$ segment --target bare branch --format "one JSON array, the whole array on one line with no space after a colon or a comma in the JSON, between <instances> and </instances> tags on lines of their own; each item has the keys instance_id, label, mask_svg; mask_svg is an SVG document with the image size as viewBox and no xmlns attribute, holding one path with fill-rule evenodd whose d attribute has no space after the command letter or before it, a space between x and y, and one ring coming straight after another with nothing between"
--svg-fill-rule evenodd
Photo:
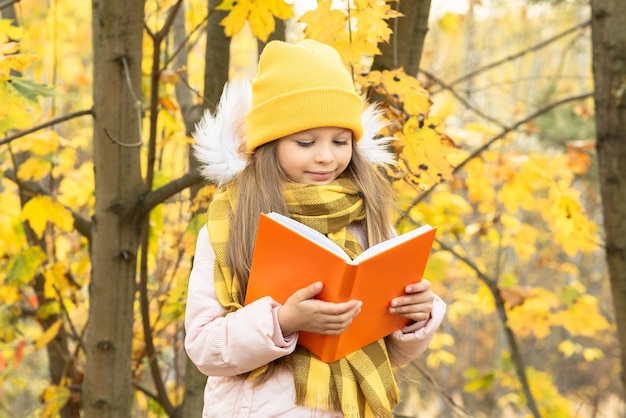
<instances>
[{"instance_id":1,"label":"bare branch","mask_svg":"<svg viewBox=\"0 0 626 418\"><path fill-rule=\"evenodd\" d=\"M489 64L463 76L447 84L453 86L474 77L480 73L484 72L503 64L519 58L529 53L534 52L551 44L552 43L569 34L583 29L590 25L591 20L587 20L552 37L521 51Z\"/></svg>"},{"instance_id":2,"label":"bare branch","mask_svg":"<svg viewBox=\"0 0 626 418\"><path fill-rule=\"evenodd\" d=\"M167 199L191 186L197 184L202 181L202 176L197 171L193 171L187 173L181 177L168 183L161 187L142 196L137 207L137 216L140 217L147 213L159 204L163 203Z\"/></svg>"},{"instance_id":3,"label":"bare branch","mask_svg":"<svg viewBox=\"0 0 626 418\"><path fill-rule=\"evenodd\" d=\"M8 144L14 140L35 132L55 125L66 121L75 118L86 115L93 115L93 108L91 109L78 111L49 121L24 131L19 132L15 134L8 136L0 140L0 145Z\"/></svg>"},{"instance_id":4,"label":"bare branch","mask_svg":"<svg viewBox=\"0 0 626 418\"><path fill-rule=\"evenodd\" d=\"M45 188L37 182L29 181L25 182L18 179L17 178L14 171L9 170L4 173L4 177L12 181L24 192L26 192L32 195L40 195L49 196L51 195L50 191ZM74 221L74 228L90 242L91 242L92 234L92 224L89 219L77 213L68 207L65 207L71 214Z\"/></svg>"},{"instance_id":5,"label":"bare branch","mask_svg":"<svg viewBox=\"0 0 626 418\"><path fill-rule=\"evenodd\" d=\"M593 92L589 92L578 95L567 97L549 104L539 109L526 117L507 127L504 127L502 131L497 135L493 137L480 147L471 152L469 156L453 169L452 174L456 173L470 161L478 156L487 149L495 142L504 137L510 132L517 130L521 126L531 121L557 107L567 103L586 99L592 96ZM436 187L438 183L433 185L418 196L410 203L410 207L414 206L425 199ZM408 213L401 213L397 223L404 219L408 219Z\"/></svg>"},{"instance_id":6,"label":"bare branch","mask_svg":"<svg viewBox=\"0 0 626 418\"><path fill-rule=\"evenodd\" d=\"M500 293L497 283L497 279L490 278L475 265L471 260L455 251L455 250L438 239L437 242L442 249L449 252L468 266L477 274L478 278L484 282L489 289L495 302L499 318L504 330L508 345L511 351L511 358L515 366L517 375L527 402L528 407L536 418L540 418L541 416L530 388L526 371L526 366L513 330L508 325L508 315L506 311L505 303Z\"/></svg>"},{"instance_id":7,"label":"bare branch","mask_svg":"<svg viewBox=\"0 0 626 418\"><path fill-rule=\"evenodd\" d=\"M445 392L445 390L439 385L434 377L425 369L415 361L414 361L409 364L413 367L422 375L426 378L432 387L439 393L446 404L454 411L456 416L459 416L468 418L472 417L462 406L457 404L452 397L452 396Z\"/></svg>"}]
</instances>

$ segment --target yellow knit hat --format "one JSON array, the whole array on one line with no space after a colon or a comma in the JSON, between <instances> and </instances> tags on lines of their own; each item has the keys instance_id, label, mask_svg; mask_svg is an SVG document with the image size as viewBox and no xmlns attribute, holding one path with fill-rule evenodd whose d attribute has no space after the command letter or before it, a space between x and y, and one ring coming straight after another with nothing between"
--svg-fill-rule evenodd
<instances>
[{"instance_id":1,"label":"yellow knit hat","mask_svg":"<svg viewBox=\"0 0 626 418\"><path fill-rule=\"evenodd\" d=\"M312 128L330 126L342 127L352 130L355 140L359 140L363 133L361 114L363 105L361 99L355 90L351 76L343 64L337 51L333 47L308 39L296 44L291 44L279 41L272 41L266 45L260 57L257 73L252 82L252 98L251 109L246 117L247 129L247 147L251 151L264 144L293 133Z\"/></svg>"}]
</instances>

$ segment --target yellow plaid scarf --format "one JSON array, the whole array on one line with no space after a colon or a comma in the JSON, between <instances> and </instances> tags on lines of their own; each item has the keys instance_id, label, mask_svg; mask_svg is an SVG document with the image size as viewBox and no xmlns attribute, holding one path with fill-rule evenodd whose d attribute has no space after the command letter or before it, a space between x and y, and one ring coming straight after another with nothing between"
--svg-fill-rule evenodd
<instances>
[{"instance_id":1,"label":"yellow plaid scarf","mask_svg":"<svg viewBox=\"0 0 626 418\"><path fill-rule=\"evenodd\" d=\"M391 410L400 400L399 390L395 380L384 340L382 339L333 363L323 362L299 345L290 357L293 368L297 404L316 409L341 411L345 417L392 417ZM289 212L291 217L323 233L342 247L353 258L362 251L360 244L345 226L364 217L363 200L352 181L341 177L330 184L321 186L290 183L286 186L285 196ZM214 268L214 278L218 300L229 313L240 308L240 290L227 265L226 251L227 247L230 215L236 203L236 187L232 184L215 196L209 207L207 225L216 257ZM267 367L263 367L252 372L248 378L255 378L263 373Z\"/></svg>"}]
</instances>

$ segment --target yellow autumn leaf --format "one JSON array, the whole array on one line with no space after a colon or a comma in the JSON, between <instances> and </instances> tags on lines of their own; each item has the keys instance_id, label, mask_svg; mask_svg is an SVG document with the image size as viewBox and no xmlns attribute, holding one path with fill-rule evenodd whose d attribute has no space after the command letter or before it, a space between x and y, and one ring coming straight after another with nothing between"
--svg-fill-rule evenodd
<instances>
[{"instance_id":1,"label":"yellow autumn leaf","mask_svg":"<svg viewBox=\"0 0 626 418\"><path fill-rule=\"evenodd\" d=\"M2 79L2 71L0 67L0 135L4 135L7 130L12 129L18 130L25 129L32 126L32 114L29 106L24 98L17 94L9 82Z\"/></svg>"},{"instance_id":2,"label":"yellow autumn leaf","mask_svg":"<svg viewBox=\"0 0 626 418\"><path fill-rule=\"evenodd\" d=\"M24 28L17 26L13 25L12 19L0 19L0 42L4 43L10 39L16 41L18 41L22 39L24 32Z\"/></svg>"},{"instance_id":3,"label":"yellow autumn leaf","mask_svg":"<svg viewBox=\"0 0 626 418\"><path fill-rule=\"evenodd\" d=\"M558 346L559 351L563 353L563 355L567 358L571 357L574 353L580 352L581 348L580 344L574 342L570 340L565 340L561 342L560 342Z\"/></svg>"},{"instance_id":4,"label":"yellow autumn leaf","mask_svg":"<svg viewBox=\"0 0 626 418\"><path fill-rule=\"evenodd\" d=\"M51 300L42 305L38 307L36 317L40 320L46 320L53 316L59 315L61 311L61 307L59 303L55 300ZM65 306L67 306L67 302L65 302Z\"/></svg>"},{"instance_id":5,"label":"yellow autumn leaf","mask_svg":"<svg viewBox=\"0 0 626 418\"><path fill-rule=\"evenodd\" d=\"M8 286L0 285L0 300L3 304L8 306L16 303L21 300L21 296L17 287L13 286Z\"/></svg>"},{"instance_id":6,"label":"yellow autumn leaf","mask_svg":"<svg viewBox=\"0 0 626 418\"><path fill-rule=\"evenodd\" d=\"M230 13L220 23L225 29L226 36L232 36L240 32L247 20L253 35L264 41L266 41L275 28L275 23L274 18L285 19L289 18L293 16L293 11L291 6L282 0L269 0L265 1L257 0L242 0L235 2L224 2L218 7L223 10L230 10Z\"/></svg>"},{"instance_id":7,"label":"yellow autumn leaf","mask_svg":"<svg viewBox=\"0 0 626 418\"><path fill-rule=\"evenodd\" d=\"M46 260L46 255L39 246L32 246L18 253L11 259L8 265L8 270L7 281L8 283L17 287L21 286L31 281L37 273L41 264Z\"/></svg>"},{"instance_id":8,"label":"yellow autumn leaf","mask_svg":"<svg viewBox=\"0 0 626 418\"><path fill-rule=\"evenodd\" d=\"M597 348L584 348L582 352L583 358L588 362L595 360L598 360L604 358L604 352L601 350Z\"/></svg>"},{"instance_id":9,"label":"yellow autumn leaf","mask_svg":"<svg viewBox=\"0 0 626 418\"><path fill-rule=\"evenodd\" d=\"M159 81L163 83L172 84L174 85L180 82L180 78L178 72L171 69L163 69L159 74Z\"/></svg>"},{"instance_id":10,"label":"yellow autumn leaf","mask_svg":"<svg viewBox=\"0 0 626 418\"><path fill-rule=\"evenodd\" d=\"M20 73L24 72L34 61L39 60L39 56L32 54L16 54L12 55L7 55L0 58L0 79L6 79L11 75L7 71L7 69L16 71Z\"/></svg>"},{"instance_id":11,"label":"yellow autumn leaf","mask_svg":"<svg viewBox=\"0 0 626 418\"><path fill-rule=\"evenodd\" d=\"M405 125L403 131L405 142L400 158L405 159L409 168L410 174L416 178L415 182L429 186L440 182L443 180L452 180L454 167L450 162L448 156L453 153L464 153L450 138L440 133L436 130L436 126L428 118L424 123L417 118L413 117Z\"/></svg>"},{"instance_id":12,"label":"yellow autumn leaf","mask_svg":"<svg viewBox=\"0 0 626 418\"><path fill-rule=\"evenodd\" d=\"M439 19L438 24L442 28L444 32L454 33L458 33L460 32L462 16L458 14L450 12L447 12Z\"/></svg>"},{"instance_id":13,"label":"yellow autumn leaf","mask_svg":"<svg viewBox=\"0 0 626 418\"><path fill-rule=\"evenodd\" d=\"M17 176L20 180L25 181L33 180L34 181L38 181L42 179L50 173L51 167L51 163L43 159L36 157L30 157L19 165Z\"/></svg>"},{"instance_id":14,"label":"yellow autumn leaf","mask_svg":"<svg viewBox=\"0 0 626 418\"><path fill-rule=\"evenodd\" d=\"M574 255L577 251L586 252L597 249L597 232L598 228L597 224L587 217L583 208L578 199L578 192L573 189L555 183L550 190L551 209L547 220L553 233L556 242L562 245L564 251L569 255Z\"/></svg>"},{"instance_id":15,"label":"yellow autumn leaf","mask_svg":"<svg viewBox=\"0 0 626 418\"><path fill-rule=\"evenodd\" d=\"M560 325L572 335L589 337L593 338L598 332L608 330L610 325L606 319L600 312L598 308L598 298L588 294L583 294L577 298L573 304L567 309L554 313L554 322Z\"/></svg>"},{"instance_id":16,"label":"yellow autumn leaf","mask_svg":"<svg viewBox=\"0 0 626 418\"><path fill-rule=\"evenodd\" d=\"M53 418L59 416L59 412L65 405L69 399L71 392L67 387L52 385L45 389L40 397L43 403L43 409L40 414L40 418Z\"/></svg>"},{"instance_id":17,"label":"yellow autumn leaf","mask_svg":"<svg viewBox=\"0 0 626 418\"><path fill-rule=\"evenodd\" d=\"M87 205L91 205L94 199L93 195L94 185L94 174L93 161L83 163L79 168L67 172L59 186L60 193L58 198L60 202L70 207L74 207Z\"/></svg>"},{"instance_id":18,"label":"yellow autumn leaf","mask_svg":"<svg viewBox=\"0 0 626 418\"><path fill-rule=\"evenodd\" d=\"M71 284L67 276L67 268L64 263L57 262L50 266L46 266L43 272L45 278L44 287L44 297L52 299L57 298L57 292L64 294L68 291L72 290Z\"/></svg>"},{"instance_id":19,"label":"yellow autumn leaf","mask_svg":"<svg viewBox=\"0 0 626 418\"><path fill-rule=\"evenodd\" d=\"M346 32L347 26L347 16L340 10L331 8L332 4L332 0L322 0L318 2L316 9L308 11L299 18L299 22L306 24L304 31L307 37L337 47L334 45L335 37Z\"/></svg>"},{"instance_id":20,"label":"yellow autumn leaf","mask_svg":"<svg viewBox=\"0 0 626 418\"><path fill-rule=\"evenodd\" d=\"M451 334L443 332L438 332L433 338L429 345L429 349L434 350L441 349L445 347L453 346L455 341L453 336Z\"/></svg>"},{"instance_id":21,"label":"yellow autumn leaf","mask_svg":"<svg viewBox=\"0 0 626 418\"><path fill-rule=\"evenodd\" d=\"M20 47L19 43L15 42L7 42L9 43L0 44L0 54L3 55L7 55L14 54L18 52Z\"/></svg>"},{"instance_id":22,"label":"yellow autumn leaf","mask_svg":"<svg viewBox=\"0 0 626 418\"><path fill-rule=\"evenodd\" d=\"M22 221L28 221L31 227L38 237L42 237L44 231L49 221L64 231L71 231L73 227L73 218L71 212L62 205L48 196L43 196L39 195L30 199L24 206L21 217Z\"/></svg>"},{"instance_id":23,"label":"yellow autumn leaf","mask_svg":"<svg viewBox=\"0 0 626 418\"><path fill-rule=\"evenodd\" d=\"M224 28L225 35L231 37L235 35L240 32L244 25L247 20L250 13L251 2L252 0L244 0L242 1L237 1L230 11L230 12L220 23Z\"/></svg>"},{"instance_id":24,"label":"yellow autumn leaf","mask_svg":"<svg viewBox=\"0 0 626 418\"><path fill-rule=\"evenodd\" d=\"M492 177L490 176L489 167L482 158L475 158L464 165L464 170L466 174L465 183L469 199L473 202L477 204L477 208L480 213L495 213L495 198L496 194L493 183Z\"/></svg>"},{"instance_id":25,"label":"yellow autumn leaf","mask_svg":"<svg viewBox=\"0 0 626 418\"><path fill-rule=\"evenodd\" d=\"M40 336L35 339L34 343L36 348L39 349L43 348L51 341L56 337L63 322L62 318L58 320L45 330Z\"/></svg>"},{"instance_id":26,"label":"yellow autumn leaf","mask_svg":"<svg viewBox=\"0 0 626 418\"><path fill-rule=\"evenodd\" d=\"M388 96L391 100L402 104L403 109L408 115L415 116L421 115L420 120L424 120L428 115L431 104L429 93L423 87L419 81L414 77L407 75L401 67L395 70L386 71L373 71L366 76L366 79L378 93Z\"/></svg>"},{"instance_id":27,"label":"yellow autumn leaf","mask_svg":"<svg viewBox=\"0 0 626 418\"><path fill-rule=\"evenodd\" d=\"M526 336L533 334L536 338L540 339L549 335L551 329L554 324L553 310L559 307L559 300L557 295L545 289L539 288L533 288L533 295L525 299L523 304L513 309L508 310L509 320L508 324L519 336Z\"/></svg>"},{"instance_id":28,"label":"yellow autumn leaf","mask_svg":"<svg viewBox=\"0 0 626 418\"><path fill-rule=\"evenodd\" d=\"M44 156L54 152L58 151L62 143L67 142L59 134L51 130L49 131L40 131L24 136L15 144L16 151L29 152L40 156Z\"/></svg>"},{"instance_id":29,"label":"yellow autumn leaf","mask_svg":"<svg viewBox=\"0 0 626 418\"><path fill-rule=\"evenodd\" d=\"M450 365L456 363L456 356L452 353L448 351L444 350L429 350L429 354L426 361L427 366L432 369L436 369L442 365Z\"/></svg>"}]
</instances>

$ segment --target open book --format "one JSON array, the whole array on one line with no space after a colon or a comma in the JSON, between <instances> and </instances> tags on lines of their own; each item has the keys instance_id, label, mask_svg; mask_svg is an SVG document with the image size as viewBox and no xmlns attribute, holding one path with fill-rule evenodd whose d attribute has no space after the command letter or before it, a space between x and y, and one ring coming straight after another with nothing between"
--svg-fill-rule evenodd
<instances>
[{"instance_id":1,"label":"open book","mask_svg":"<svg viewBox=\"0 0 626 418\"><path fill-rule=\"evenodd\" d=\"M406 285L421 281L437 229L426 225L368 248L353 260L340 247L318 231L288 217L275 213L261 214L246 295L245 305L265 296L271 296L282 305L295 291L318 281L323 282L325 288L316 296L323 301L341 302L354 299L363 301L361 312L341 335L326 335L300 331L298 343L325 361L331 362L341 358L405 326L409 321L405 318L388 312L391 300L404 294Z\"/></svg>"}]
</instances>

